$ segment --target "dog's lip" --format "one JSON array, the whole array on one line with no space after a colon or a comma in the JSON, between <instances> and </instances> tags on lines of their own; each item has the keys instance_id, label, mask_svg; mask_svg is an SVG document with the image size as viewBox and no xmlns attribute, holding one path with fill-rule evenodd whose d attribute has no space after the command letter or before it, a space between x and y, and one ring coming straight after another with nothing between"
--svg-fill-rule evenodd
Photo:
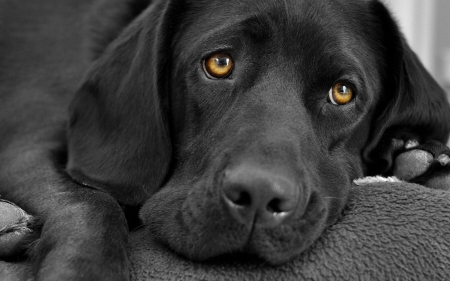
<instances>
[{"instance_id":1,"label":"dog's lip","mask_svg":"<svg viewBox=\"0 0 450 281\"><path fill-rule=\"evenodd\" d=\"M271 245L265 239L261 237L265 235L269 229L259 226L255 223L252 228L251 233L245 247L245 252L256 256L271 265L277 266L288 262L308 250L319 237L325 228L327 219L328 209L324 204L313 204L308 206L305 212L298 221L298 229L294 230L296 232L290 241L298 240L298 243L287 243L291 246L288 246L277 248L277 246ZM282 228L271 230L276 233L281 233L285 230ZM309 202L310 203L317 200L317 194L314 194Z\"/></svg>"},{"instance_id":2,"label":"dog's lip","mask_svg":"<svg viewBox=\"0 0 450 281\"><path fill-rule=\"evenodd\" d=\"M323 231L325 227L328 210L326 206L317 202L319 195L317 192L312 192L311 196L308 201L304 211L301 216L296 219L298 229L302 230L295 233L291 240L295 240L300 241L295 246L283 248L277 248L276 244L279 240L274 239L270 240L260 238L269 232L278 233L282 233L291 226L287 225L287 227L279 226L274 228L258 222L259 217L255 215L251 228L248 233L247 239L242 248L232 252L235 253L245 253L257 257L267 263L275 266L287 263L307 250L317 239ZM271 245L270 241L276 242Z\"/></svg>"},{"instance_id":3,"label":"dog's lip","mask_svg":"<svg viewBox=\"0 0 450 281\"><path fill-rule=\"evenodd\" d=\"M271 221L273 222L269 223L265 222L268 221L270 216L276 217L277 220L284 220L291 216L292 216L292 212L273 212L270 214L265 212L263 213L258 213L255 217L255 221L254 219L253 225L258 226L260 226L264 228L273 228L277 226L277 223L272 220Z\"/></svg>"}]
</instances>

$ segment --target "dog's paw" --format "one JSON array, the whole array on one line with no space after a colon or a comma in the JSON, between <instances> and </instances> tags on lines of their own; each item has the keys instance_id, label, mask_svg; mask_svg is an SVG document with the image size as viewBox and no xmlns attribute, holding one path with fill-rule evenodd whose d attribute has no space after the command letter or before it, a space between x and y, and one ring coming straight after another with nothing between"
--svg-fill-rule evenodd
<instances>
[{"instance_id":1,"label":"dog's paw","mask_svg":"<svg viewBox=\"0 0 450 281\"><path fill-rule=\"evenodd\" d=\"M412 140L412 141L405 142L404 151L397 156L394 163L393 171L393 175L403 180L421 184L431 188L447 190L450 189L450 148L440 142L434 141L430 141L424 144L420 144L416 141Z\"/></svg>"},{"instance_id":2,"label":"dog's paw","mask_svg":"<svg viewBox=\"0 0 450 281\"><path fill-rule=\"evenodd\" d=\"M31 239L33 239L34 235L33 231L30 226L34 224L35 219L20 208L10 202L4 200L0 200L0 259L11 258L19 254L25 250Z\"/></svg>"}]
</instances>

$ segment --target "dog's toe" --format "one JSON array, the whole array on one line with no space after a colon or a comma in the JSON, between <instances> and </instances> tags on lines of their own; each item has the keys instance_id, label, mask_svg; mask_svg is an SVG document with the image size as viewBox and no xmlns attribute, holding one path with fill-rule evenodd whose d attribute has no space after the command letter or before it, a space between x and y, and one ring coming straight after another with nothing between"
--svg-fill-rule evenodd
<instances>
[{"instance_id":1,"label":"dog's toe","mask_svg":"<svg viewBox=\"0 0 450 281\"><path fill-rule=\"evenodd\" d=\"M395 160L393 174L400 179L407 181L409 181L422 175L429 169L430 165L434 162L434 158L432 154L426 151L418 149L413 149L400 154Z\"/></svg>"},{"instance_id":2,"label":"dog's toe","mask_svg":"<svg viewBox=\"0 0 450 281\"><path fill-rule=\"evenodd\" d=\"M33 232L28 226L34 221L33 217L24 212L21 208L5 200L0 200L0 258L10 258L18 254L24 250L30 239L29 238L33 236Z\"/></svg>"},{"instance_id":3,"label":"dog's toe","mask_svg":"<svg viewBox=\"0 0 450 281\"><path fill-rule=\"evenodd\" d=\"M436 160L442 165L440 166L446 166L450 164L450 156L446 154L442 154L438 156Z\"/></svg>"}]
</instances>

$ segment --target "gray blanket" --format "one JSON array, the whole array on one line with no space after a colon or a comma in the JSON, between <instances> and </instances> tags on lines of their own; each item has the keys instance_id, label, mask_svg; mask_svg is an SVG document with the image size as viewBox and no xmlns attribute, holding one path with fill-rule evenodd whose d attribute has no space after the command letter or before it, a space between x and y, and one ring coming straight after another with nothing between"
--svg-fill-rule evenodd
<instances>
[{"instance_id":1,"label":"gray blanket","mask_svg":"<svg viewBox=\"0 0 450 281\"><path fill-rule=\"evenodd\" d=\"M216 259L202 263L189 261L175 254L157 242L143 228L133 232L130 237L130 256L132 264L132 280L450 280L450 192L430 189L414 184L402 183L375 183L369 185L353 187L349 203L341 220L334 225L330 226L310 250L291 262L282 266L275 267L263 264L255 260L237 256ZM26 261L19 263L10 263L0 262L0 280L26 280L29 276L29 265Z\"/></svg>"}]
</instances>

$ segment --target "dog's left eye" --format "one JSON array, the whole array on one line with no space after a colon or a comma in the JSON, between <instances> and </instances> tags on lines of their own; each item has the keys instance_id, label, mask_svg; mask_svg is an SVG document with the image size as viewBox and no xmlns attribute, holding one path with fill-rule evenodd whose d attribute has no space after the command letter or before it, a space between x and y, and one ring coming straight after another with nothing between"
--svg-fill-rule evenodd
<instances>
[{"instance_id":1,"label":"dog's left eye","mask_svg":"<svg viewBox=\"0 0 450 281\"><path fill-rule=\"evenodd\" d=\"M344 105L348 103L352 100L354 93L353 95L353 90L351 86L343 82L337 82L330 90L328 96L328 101L335 105Z\"/></svg>"},{"instance_id":2,"label":"dog's left eye","mask_svg":"<svg viewBox=\"0 0 450 281\"><path fill-rule=\"evenodd\" d=\"M203 61L203 68L206 74L209 78L225 78L231 73L233 66L233 61L230 55L221 53L217 54L214 54L207 58L207 59Z\"/></svg>"}]
</instances>

